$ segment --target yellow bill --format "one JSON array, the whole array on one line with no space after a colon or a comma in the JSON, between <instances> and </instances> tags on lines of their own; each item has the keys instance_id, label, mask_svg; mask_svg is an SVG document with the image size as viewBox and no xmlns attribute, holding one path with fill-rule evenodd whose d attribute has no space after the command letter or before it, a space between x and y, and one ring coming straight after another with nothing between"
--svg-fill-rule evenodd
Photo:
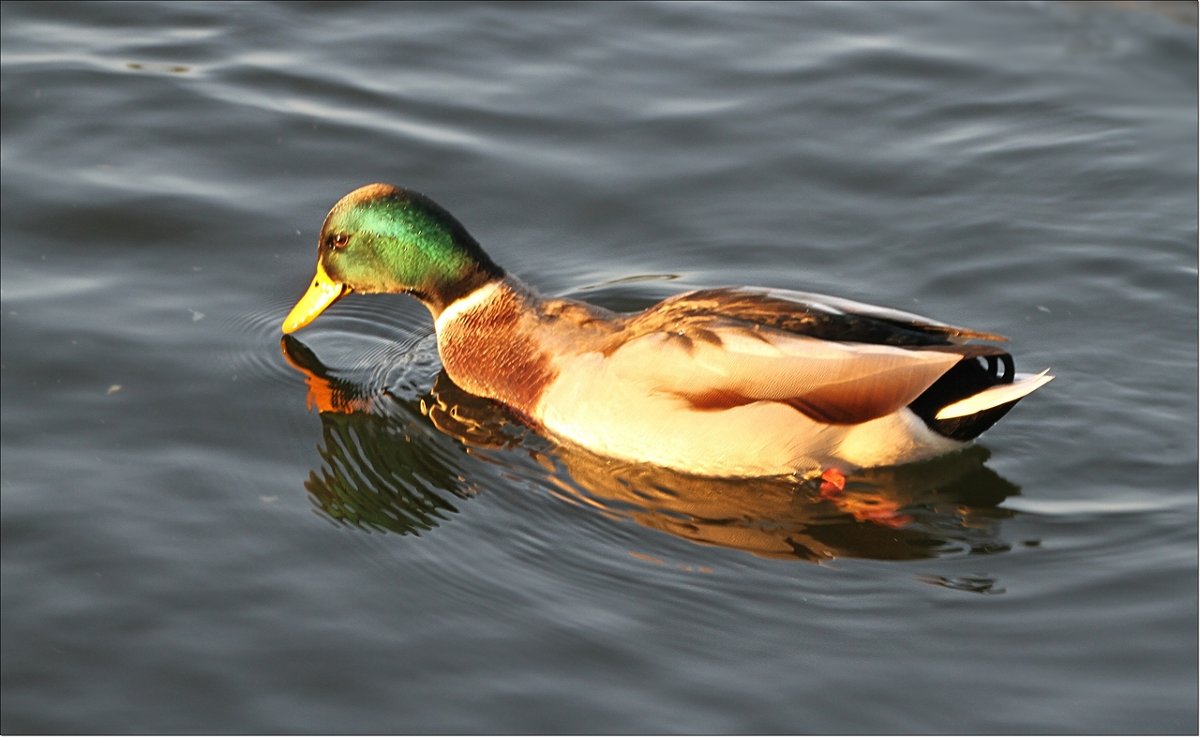
<instances>
[{"instance_id":1,"label":"yellow bill","mask_svg":"<svg viewBox=\"0 0 1200 737\"><path fill-rule=\"evenodd\" d=\"M306 326L332 304L349 291L349 287L331 279L318 259L315 276L309 288L293 308L283 323L281 331L287 335Z\"/></svg>"}]
</instances>

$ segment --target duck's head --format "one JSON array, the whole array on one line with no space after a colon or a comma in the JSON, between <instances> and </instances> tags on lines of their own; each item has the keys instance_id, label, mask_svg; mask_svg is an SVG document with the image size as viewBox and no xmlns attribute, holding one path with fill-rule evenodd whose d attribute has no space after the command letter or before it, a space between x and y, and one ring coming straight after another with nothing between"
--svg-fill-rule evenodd
<instances>
[{"instance_id":1,"label":"duck's head","mask_svg":"<svg viewBox=\"0 0 1200 737\"><path fill-rule=\"evenodd\" d=\"M475 240L451 214L424 195L387 184L371 184L351 192L336 203L325 219L319 238L316 273L312 283L283 323L282 331L289 334L307 325L337 300L351 292L370 293L409 293L421 299L437 317L446 305L491 280L503 276L503 271L490 260Z\"/></svg>"}]
</instances>

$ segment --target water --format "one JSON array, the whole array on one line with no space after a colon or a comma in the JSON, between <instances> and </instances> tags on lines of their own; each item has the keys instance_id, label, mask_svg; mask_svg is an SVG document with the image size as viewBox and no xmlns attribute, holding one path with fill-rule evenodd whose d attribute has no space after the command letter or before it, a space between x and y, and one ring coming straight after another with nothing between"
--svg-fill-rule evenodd
<instances>
[{"instance_id":1,"label":"water","mask_svg":"<svg viewBox=\"0 0 1200 737\"><path fill-rule=\"evenodd\" d=\"M1196 732L1197 728L1197 40L1195 4L272 5L4 3L2 13L2 586L3 732ZM708 481L612 464L550 443L441 378L427 313L405 297L351 297L282 347L277 326L312 274L315 234L328 207L351 188L378 179L425 191L458 215L501 264L542 290L630 310L689 287L743 283L835 293L1009 335L1021 368L1058 374L960 458L853 476L842 507L805 485ZM318 414L305 408L310 388L347 411Z\"/></svg>"}]
</instances>

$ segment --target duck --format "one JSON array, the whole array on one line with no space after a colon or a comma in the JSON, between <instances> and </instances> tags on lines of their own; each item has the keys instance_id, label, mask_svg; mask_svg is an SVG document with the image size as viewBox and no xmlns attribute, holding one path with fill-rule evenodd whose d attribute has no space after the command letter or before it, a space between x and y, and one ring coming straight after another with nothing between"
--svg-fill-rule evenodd
<instances>
[{"instance_id":1,"label":"duck","mask_svg":"<svg viewBox=\"0 0 1200 737\"><path fill-rule=\"evenodd\" d=\"M281 325L286 335L306 327L337 301L351 294L404 293L419 299L430 311L443 370L463 391L502 404L541 435L626 463L643 463L704 477L813 477L826 472L901 465L952 453L970 444L1025 397L1054 378L1049 373L1017 374L1003 336L940 322L903 311L815 293L741 286L699 289L673 296L637 313L618 313L584 301L544 296L496 264L458 219L428 196L395 185L378 183L356 188L333 205L320 230L314 279Z\"/></svg>"}]
</instances>

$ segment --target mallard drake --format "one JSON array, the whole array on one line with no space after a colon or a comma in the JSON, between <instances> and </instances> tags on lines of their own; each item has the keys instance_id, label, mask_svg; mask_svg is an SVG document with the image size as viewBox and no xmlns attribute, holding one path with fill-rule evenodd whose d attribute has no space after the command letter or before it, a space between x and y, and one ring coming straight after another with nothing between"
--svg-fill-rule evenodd
<instances>
[{"instance_id":1,"label":"mallard drake","mask_svg":"<svg viewBox=\"0 0 1200 737\"><path fill-rule=\"evenodd\" d=\"M464 390L505 404L544 434L623 461L644 462L705 476L737 477L816 474L825 469L898 465L958 450L992 425L1021 398L1053 379L1048 373L1017 375L1011 355L992 344L1004 337L950 325L904 312L811 293L741 287L702 289L674 296L637 314L620 314L580 301L543 297L495 264L458 220L427 196L388 184L372 184L350 192L332 207L320 232L315 279L281 326L285 334L302 328L348 293L409 293L422 301L433 315L440 356L448 376Z\"/></svg>"}]
</instances>

